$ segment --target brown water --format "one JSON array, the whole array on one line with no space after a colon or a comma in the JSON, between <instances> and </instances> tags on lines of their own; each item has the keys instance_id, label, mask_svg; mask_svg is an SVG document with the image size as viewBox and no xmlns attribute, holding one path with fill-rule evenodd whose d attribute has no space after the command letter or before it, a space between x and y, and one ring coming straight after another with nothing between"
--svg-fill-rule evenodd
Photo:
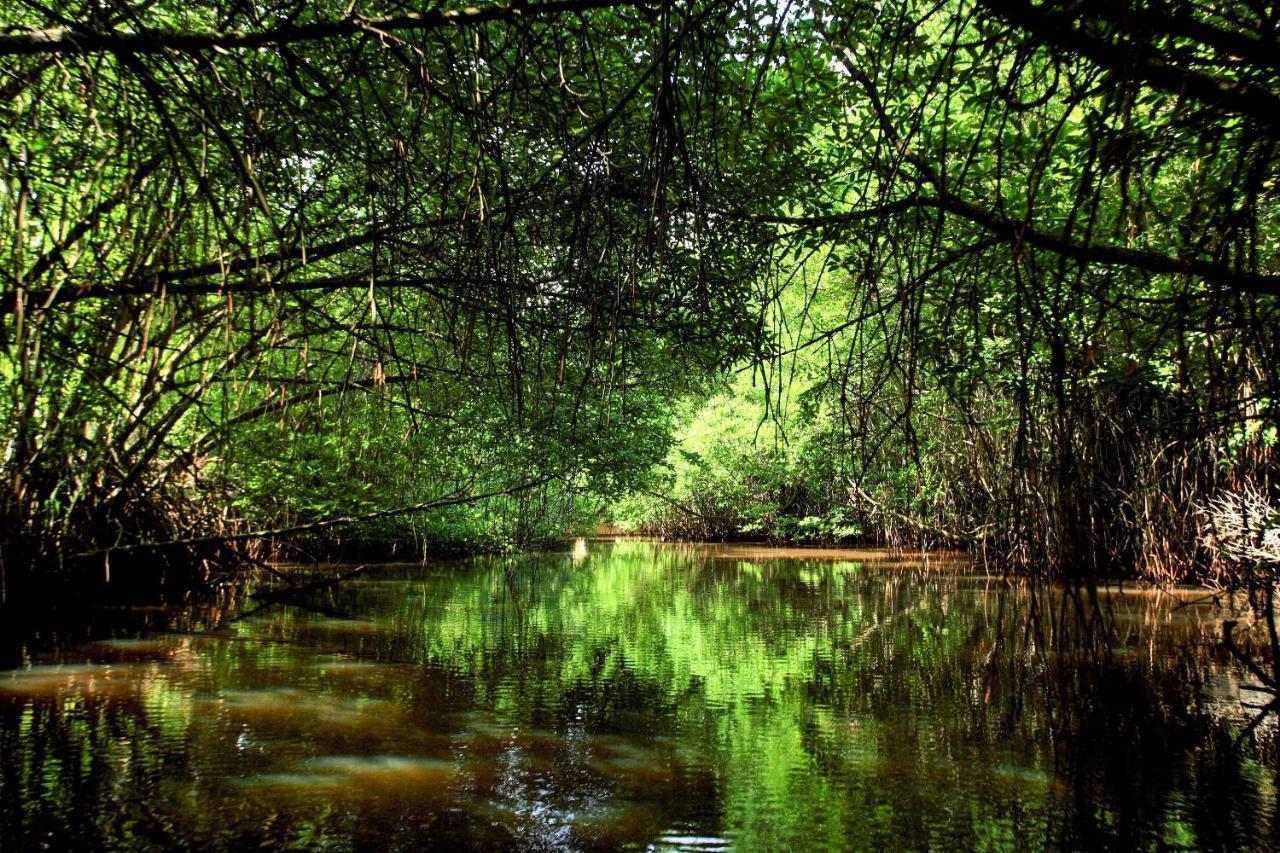
<instances>
[{"instance_id":1,"label":"brown water","mask_svg":"<svg viewBox=\"0 0 1280 853\"><path fill-rule=\"evenodd\" d=\"M95 616L97 642L33 639L24 668L0 672L0 849L34 849L616 849L765 849L1272 848L1276 786L1270 751L1232 741L1248 717L1240 702L1244 678L1214 647L1225 612L1194 595L1107 589L1092 595L989 580L954 560L892 559L874 552L824 552L621 543L580 545L573 553L377 568L301 605L254 605L203 626L188 613L152 614L189 630L122 635L110 613ZM1260 743L1274 744L1274 728L1263 727Z\"/></svg>"}]
</instances>

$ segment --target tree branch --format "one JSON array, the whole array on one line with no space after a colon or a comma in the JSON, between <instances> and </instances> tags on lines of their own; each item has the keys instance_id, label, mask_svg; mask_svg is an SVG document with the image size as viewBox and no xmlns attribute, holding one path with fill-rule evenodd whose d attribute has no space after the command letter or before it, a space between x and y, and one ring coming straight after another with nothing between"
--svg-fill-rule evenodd
<instances>
[{"instance_id":1,"label":"tree branch","mask_svg":"<svg viewBox=\"0 0 1280 853\"><path fill-rule=\"evenodd\" d=\"M360 514L336 517L303 524L265 530L258 530L235 534L198 537L160 542L139 543L113 546L74 554L66 559L84 559L115 554L180 547L221 544L244 541L274 538L312 532L338 526L418 513L476 502L490 498L516 494L549 482L549 476L514 486L478 494L464 495L456 493L450 497Z\"/></svg>"},{"instance_id":2,"label":"tree branch","mask_svg":"<svg viewBox=\"0 0 1280 853\"><path fill-rule=\"evenodd\" d=\"M450 26L472 26L495 21L506 22L602 9L644 6L639 0L549 0L533 4L518 2L481 8L441 9L384 18L369 18L353 15L337 20L283 26L259 32L191 32L152 30L136 33L84 28L60 27L0 36L0 55L28 55L108 53L133 55L172 52L194 54L270 47L364 34L376 36L397 31L427 31Z\"/></svg>"},{"instance_id":3,"label":"tree branch","mask_svg":"<svg viewBox=\"0 0 1280 853\"><path fill-rule=\"evenodd\" d=\"M1038 6L1024 0L981 0L982 4L1006 21L1047 44L1083 57L1125 79L1139 79L1157 89L1179 95L1187 95L1208 105L1249 117L1268 125L1280 125L1280 96L1265 87L1242 80L1225 80L1207 73L1166 62L1152 55L1148 45L1135 41L1117 42L1093 33L1074 16L1054 11L1049 4Z\"/></svg>"},{"instance_id":4,"label":"tree branch","mask_svg":"<svg viewBox=\"0 0 1280 853\"><path fill-rule=\"evenodd\" d=\"M831 227L899 214L915 209L933 209L959 217L980 226L1006 243L1045 249L1087 263L1130 268L1153 274L1190 275L1246 292L1268 295L1280 295L1280 274L1257 273L1234 269L1223 264L1201 259L1180 257L1107 244L1080 243L1007 217L955 196L934 197L915 196L849 212L809 216L757 214L725 211L719 215L747 219L751 221L805 227Z\"/></svg>"}]
</instances>

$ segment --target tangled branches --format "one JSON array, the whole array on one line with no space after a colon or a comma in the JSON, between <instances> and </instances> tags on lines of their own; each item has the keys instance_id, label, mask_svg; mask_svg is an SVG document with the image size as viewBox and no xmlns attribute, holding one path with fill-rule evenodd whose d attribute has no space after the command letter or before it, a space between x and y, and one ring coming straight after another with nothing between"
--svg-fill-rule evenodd
<instances>
[{"instance_id":1,"label":"tangled branches","mask_svg":"<svg viewBox=\"0 0 1280 853\"><path fill-rule=\"evenodd\" d=\"M280 528L428 503L469 483L481 494L527 479L564 483L557 506L588 480L615 490L659 448L663 393L688 374L729 364L758 346L755 317L758 225L710 227L701 194L710 168L729 178L735 166L712 152L727 101L702 92L741 93L746 66L721 64L734 47L768 38L746 4L646 5L618 0L553 0L464 10L336 3L100 4L9 12L0 52L17 58L5 82L2 215L13 237L2 248L0 363L5 407L0 511L10 563L133 543L237 531L237 516ZM522 501L515 514L552 530L563 518ZM160 512L195 502L233 520L211 528L202 512Z\"/></svg>"},{"instance_id":2,"label":"tangled branches","mask_svg":"<svg viewBox=\"0 0 1280 853\"><path fill-rule=\"evenodd\" d=\"M509 511L519 529L562 527L578 495L625 493L667 451L671 397L701 392L733 365L762 367L767 412L801 411L813 437L812 488L786 490L808 509L825 502L894 537L947 530L1033 571L1187 576L1201 569L1196 507L1223 490L1274 490L1280 272L1275 243L1279 81L1274 17L1248 3L1155 2L1040 4L1018 0L637 3L630 0L554 0L462 10L413 3L112 3L9 11L0 52L14 59L4 85L3 216L13 237L0 248L0 361L5 410L0 511L13 548L45 556L155 538L127 525L152 500L177 507L200 495L235 520L251 514L278 528L428 503L467 482L483 493L526 480L558 483Z\"/></svg>"},{"instance_id":3,"label":"tangled branches","mask_svg":"<svg viewBox=\"0 0 1280 853\"><path fill-rule=\"evenodd\" d=\"M1216 550L1225 558L1236 563L1273 567L1280 566L1280 511L1265 495L1253 488L1247 487L1241 493L1223 493L1211 499L1202 510L1210 533L1208 545Z\"/></svg>"}]
</instances>

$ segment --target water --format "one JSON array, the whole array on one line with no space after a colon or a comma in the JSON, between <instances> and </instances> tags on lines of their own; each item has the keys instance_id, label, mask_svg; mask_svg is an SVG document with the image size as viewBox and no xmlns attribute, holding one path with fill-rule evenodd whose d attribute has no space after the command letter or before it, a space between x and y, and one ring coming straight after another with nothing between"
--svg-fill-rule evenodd
<instances>
[{"instance_id":1,"label":"water","mask_svg":"<svg viewBox=\"0 0 1280 853\"><path fill-rule=\"evenodd\" d=\"M816 552L619 542L559 554L378 567L299 606L248 602L204 623L190 613L153 612L147 621L186 626L175 632L122 630L130 613L98 615L87 643L44 635L27 646L25 667L0 672L0 849L295 849L806 849L1273 848L1274 753L1232 741L1248 719L1246 678L1215 646L1225 612L1192 593L1102 590L1095 595L988 579L953 559L893 558L872 552ZM1274 744L1274 727L1267 725L1258 742Z\"/></svg>"}]
</instances>

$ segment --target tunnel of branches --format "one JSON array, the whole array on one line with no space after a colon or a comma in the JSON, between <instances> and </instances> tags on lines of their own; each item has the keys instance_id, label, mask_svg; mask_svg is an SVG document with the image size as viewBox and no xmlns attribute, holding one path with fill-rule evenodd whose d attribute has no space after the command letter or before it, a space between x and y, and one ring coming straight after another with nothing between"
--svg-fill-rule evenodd
<instances>
[{"instance_id":1,"label":"tunnel of branches","mask_svg":"<svg viewBox=\"0 0 1280 853\"><path fill-rule=\"evenodd\" d=\"M0 14L0 173L0 562L7 578L161 568L189 583L267 560L355 550L526 546L628 510L641 530L686 536L755 535L974 548L1001 565L1045 573L1207 578L1262 550L1275 489L1280 209L1276 202L1280 129L1280 13L1268 3L1143 0L1050 4L1019 0L547 0L466 7L431 2L18 0ZM680 444L693 418L712 432L717 410L745 434L728 463Z\"/></svg>"}]
</instances>

